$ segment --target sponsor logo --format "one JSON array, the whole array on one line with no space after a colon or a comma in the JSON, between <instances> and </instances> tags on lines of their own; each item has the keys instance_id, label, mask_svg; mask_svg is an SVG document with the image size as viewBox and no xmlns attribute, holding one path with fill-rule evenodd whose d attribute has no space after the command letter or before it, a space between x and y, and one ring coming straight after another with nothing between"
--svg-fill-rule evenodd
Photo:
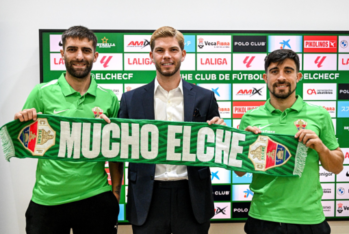
<instances>
[{"instance_id":1,"label":"sponsor logo","mask_svg":"<svg viewBox=\"0 0 349 234\"><path fill-rule=\"evenodd\" d=\"M268 39L268 52L271 52L277 49L290 49L296 52L302 52L302 36L269 36Z\"/></svg>"},{"instance_id":2,"label":"sponsor logo","mask_svg":"<svg viewBox=\"0 0 349 234\"><path fill-rule=\"evenodd\" d=\"M217 100L231 100L231 84L196 84L199 86L206 89L213 91Z\"/></svg>"},{"instance_id":3,"label":"sponsor logo","mask_svg":"<svg viewBox=\"0 0 349 234\"><path fill-rule=\"evenodd\" d=\"M344 195L345 195L345 189L343 187L339 187L338 189L337 187L337 194L341 196Z\"/></svg>"},{"instance_id":4,"label":"sponsor logo","mask_svg":"<svg viewBox=\"0 0 349 234\"><path fill-rule=\"evenodd\" d=\"M328 71L337 70L337 55L335 54L304 54L304 70L326 70Z\"/></svg>"},{"instance_id":5,"label":"sponsor logo","mask_svg":"<svg viewBox=\"0 0 349 234\"><path fill-rule=\"evenodd\" d=\"M231 203L229 202L223 203L223 202L221 203L215 203L214 206L214 217L211 218L213 219L230 219L231 217Z\"/></svg>"},{"instance_id":6,"label":"sponsor logo","mask_svg":"<svg viewBox=\"0 0 349 234\"><path fill-rule=\"evenodd\" d=\"M323 211L326 217L333 217L334 215L334 201L321 201L323 207Z\"/></svg>"},{"instance_id":7,"label":"sponsor logo","mask_svg":"<svg viewBox=\"0 0 349 234\"><path fill-rule=\"evenodd\" d=\"M336 116L337 109L336 106L336 102L328 101L321 101L323 102L317 101L308 101L306 102L310 105L316 106L320 106L327 110L332 118L335 118Z\"/></svg>"},{"instance_id":8,"label":"sponsor logo","mask_svg":"<svg viewBox=\"0 0 349 234\"><path fill-rule=\"evenodd\" d=\"M338 208L337 209L338 213L342 213L343 211L343 204L342 203L338 203Z\"/></svg>"},{"instance_id":9,"label":"sponsor logo","mask_svg":"<svg viewBox=\"0 0 349 234\"><path fill-rule=\"evenodd\" d=\"M267 52L267 51L266 44L267 46L266 38L267 40L266 36L233 36L233 51L236 52Z\"/></svg>"},{"instance_id":10,"label":"sponsor logo","mask_svg":"<svg viewBox=\"0 0 349 234\"><path fill-rule=\"evenodd\" d=\"M249 185L233 185L233 187L232 191L233 195L232 200L235 201L251 201L254 195L252 191L250 190Z\"/></svg>"},{"instance_id":11,"label":"sponsor logo","mask_svg":"<svg viewBox=\"0 0 349 234\"><path fill-rule=\"evenodd\" d=\"M303 86L303 99L306 100L336 100L336 94L337 84L333 83L323 84L316 84L304 83Z\"/></svg>"},{"instance_id":12,"label":"sponsor logo","mask_svg":"<svg viewBox=\"0 0 349 234\"><path fill-rule=\"evenodd\" d=\"M252 181L252 173L247 173L243 176L240 177L238 176L233 172L232 171L233 178L233 180L232 178L234 184L244 184L251 183Z\"/></svg>"},{"instance_id":13,"label":"sponsor logo","mask_svg":"<svg viewBox=\"0 0 349 234\"><path fill-rule=\"evenodd\" d=\"M254 143L250 145L248 157L252 162L256 171L265 171L272 168L281 166L285 164L289 159L291 155L287 147L270 139L269 137L265 136L259 136Z\"/></svg>"},{"instance_id":14,"label":"sponsor logo","mask_svg":"<svg viewBox=\"0 0 349 234\"><path fill-rule=\"evenodd\" d=\"M220 117L223 118L231 118L231 102L218 102Z\"/></svg>"},{"instance_id":15,"label":"sponsor logo","mask_svg":"<svg viewBox=\"0 0 349 234\"><path fill-rule=\"evenodd\" d=\"M240 202L238 203L234 202L233 205L233 217L236 218L246 218L248 217L248 213L250 208L250 202Z\"/></svg>"},{"instance_id":16,"label":"sponsor logo","mask_svg":"<svg viewBox=\"0 0 349 234\"><path fill-rule=\"evenodd\" d=\"M322 183L321 185L323 190L323 194L322 199L334 199L334 194L335 196L334 192L335 190L334 186L334 183Z\"/></svg>"},{"instance_id":17,"label":"sponsor logo","mask_svg":"<svg viewBox=\"0 0 349 234\"><path fill-rule=\"evenodd\" d=\"M49 36L50 42L50 52L59 52L63 49L63 45L61 39L61 35L52 34Z\"/></svg>"},{"instance_id":18,"label":"sponsor logo","mask_svg":"<svg viewBox=\"0 0 349 234\"><path fill-rule=\"evenodd\" d=\"M124 55L125 66L125 70L155 70L155 67L151 59L150 59L148 54L144 53L137 53L139 54L134 53L130 54L126 53Z\"/></svg>"},{"instance_id":19,"label":"sponsor logo","mask_svg":"<svg viewBox=\"0 0 349 234\"><path fill-rule=\"evenodd\" d=\"M48 149L55 144L56 133L51 127L48 122L46 118L38 118L35 122L24 127L20 132L18 136L18 140L20 141L24 148L28 150L32 155L43 156Z\"/></svg>"},{"instance_id":20,"label":"sponsor logo","mask_svg":"<svg viewBox=\"0 0 349 234\"><path fill-rule=\"evenodd\" d=\"M349 117L349 101L338 101L338 117L342 117L341 118L345 117Z\"/></svg>"},{"instance_id":21,"label":"sponsor logo","mask_svg":"<svg viewBox=\"0 0 349 234\"><path fill-rule=\"evenodd\" d=\"M66 109L65 110L61 110L57 111L55 110L54 109L53 114L56 114L67 111L68 110L70 109Z\"/></svg>"},{"instance_id":22,"label":"sponsor logo","mask_svg":"<svg viewBox=\"0 0 349 234\"><path fill-rule=\"evenodd\" d=\"M187 52L195 52L195 35L184 35L184 48L186 51Z\"/></svg>"},{"instance_id":23,"label":"sponsor logo","mask_svg":"<svg viewBox=\"0 0 349 234\"><path fill-rule=\"evenodd\" d=\"M338 57L339 64L338 65L338 70L349 70L349 54L339 54Z\"/></svg>"},{"instance_id":24,"label":"sponsor logo","mask_svg":"<svg viewBox=\"0 0 349 234\"><path fill-rule=\"evenodd\" d=\"M263 71L264 69L264 59L266 56L266 54L233 54L233 70L259 70Z\"/></svg>"},{"instance_id":25,"label":"sponsor logo","mask_svg":"<svg viewBox=\"0 0 349 234\"><path fill-rule=\"evenodd\" d=\"M53 71L65 71L66 69L64 61L60 53L51 53L50 56L50 70Z\"/></svg>"},{"instance_id":26,"label":"sponsor logo","mask_svg":"<svg viewBox=\"0 0 349 234\"><path fill-rule=\"evenodd\" d=\"M200 52L231 52L231 36L210 36L198 35L197 38L197 51Z\"/></svg>"},{"instance_id":27,"label":"sponsor logo","mask_svg":"<svg viewBox=\"0 0 349 234\"><path fill-rule=\"evenodd\" d=\"M232 171L221 168L217 168L213 167L212 169L211 167L211 178L212 184L222 184L231 183L231 172Z\"/></svg>"},{"instance_id":28,"label":"sponsor logo","mask_svg":"<svg viewBox=\"0 0 349 234\"><path fill-rule=\"evenodd\" d=\"M233 118L242 118L243 115L249 110L255 109L259 107L260 106L264 105L265 102L261 101L256 101L258 102L233 102Z\"/></svg>"},{"instance_id":29,"label":"sponsor logo","mask_svg":"<svg viewBox=\"0 0 349 234\"><path fill-rule=\"evenodd\" d=\"M122 54L120 53L100 53L97 60L93 65L92 70L95 71L101 71L106 70L110 71L117 70L123 70L122 58Z\"/></svg>"},{"instance_id":30,"label":"sponsor logo","mask_svg":"<svg viewBox=\"0 0 349 234\"><path fill-rule=\"evenodd\" d=\"M349 84L338 84L338 99L349 99Z\"/></svg>"},{"instance_id":31,"label":"sponsor logo","mask_svg":"<svg viewBox=\"0 0 349 234\"><path fill-rule=\"evenodd\" d=\"M349 148L341 148L342 151L344 156L344 160L343 164L349 164Z\"/></svg>"},{"instance_id":32,"label":"sponsor logo","mask_svg":"<svg viewBox=\"0 0 349 234\"><path fill-rule=\"evenodd\" d=\"M124 35L124 52L150 52L150 39L151 35Z\"/></svg>"},{"instance_id":33,"label":"sponsor logo","mask_svg":"<svg viewBox=\"0 0 349 234\"><path fill-rule=\"evenodd\" d=\"M140 87L146 85L144 84L125 84L124 88L125 86L125 92L127 92Z\"/></svg>"},{"instance_id":34,"label":"sponsor logo","mask_svg":"<svg viewBox=\"0 0 349 234\"><path fill-rule=\"evenodd\" d=\"M331 172L326 171L321 165L319 168L320 182L334 182L335 180L335 174Z\"/></svg>"},{"instance_id":35,"label":"sponsor logo","mask_svg":"<svg viewBox=\"0 0 349 234\"><path fill-rule=\"evenodd\" d=\"M231 186L229 185L213 185L212 188L212 192L214 199L214 201L229 201L231 198Z\"/></svg>"},{"instance_id":36,"label":"sponsor logo","mask_svg":"<svg viewBox=\"0 0 349 234\"><path fill-rule=\"evenodd\" d=\"M349 43L348 45L349 41L349 36L339 36L339 40L337 41L339 41L338 52L347 52L348 54L349 50L349 45L348 47Z\"/></svg>"},{"instance_id":37,"label":"sponsor logo","mask_svg":"<svg viewBox=\"0 0 349 234\"><path fill-rule=\"evenodd\" d=\"M115 43L108 43L108 41L109 39L104 36L101 40L103 42L101 43L97 43L97 47L101 49L104 48L110 48L115 47Z\"/></svg>"},{"instance_id":38,"label":"sponsor logo","mask_svg":"<svg viewBox=\"0 0 349 234\"><path fill-rule=\"evenodd\" d=\"M304 36L304 52L337 52L337 36Z\"/></svg>"},{"instance_id":39,"label":"sponsor logo","mask_svg":"<svg viewBox=\"0 0 349 234\"><path fill-rule=\"evenodd\" d=\"M266 100L266 85L264 84L233 84L233 100Z\"/></svg>"},{"instance_id":40,"label":"sponsor logo","mask_svg":"<svg viewBox=\"0 0 349 234\"><path fill-rule=\"evenodd\" d=\"M200 70L231 70L231 58L230 54L197 54L197 69Z\"/></svg>"}]
</instances>

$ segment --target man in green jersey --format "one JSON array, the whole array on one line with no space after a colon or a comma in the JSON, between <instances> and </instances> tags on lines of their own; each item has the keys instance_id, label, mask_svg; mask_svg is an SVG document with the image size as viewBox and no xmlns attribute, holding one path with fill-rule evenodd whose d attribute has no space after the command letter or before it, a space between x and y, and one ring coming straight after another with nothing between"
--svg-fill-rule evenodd
<instances>
[{"instance_id":1,"label":"man in green jersey","mask_svg":"<svg viewBox=\"0 0 349 234\"><path fill-rule=\"evenodd\" d=\"M271 97L263 106L249 111L243 116L239 128L257 134L264 132L294 135L299 141L304 143L308 148L304 171L301 178L295 177L276 177L258 174L254 174L250 187L254 194L249 213L249 217L245 225L245 230L247 234L262 233L287 233L291 234L304 233L330 233L330 228L325 219L321 202L323 191L319 179L319 160L325 170L338 174L342 170L344 157L335 137L332 121L329 114L323 107L311 105L304 102L301 97L295 94L296 86L302 75L299 71L299 56L291 50L281 49L270 53L265 59L265 73L263 77L267 85ZM241 177L244 172L234 172Z\"/></svg>"},{"instance_id":2,"label":"man in green jersey","mask_svg":"<svg viewBox=\"0 0 349 234\"><path fill-rule=\"evenodd\" d=\"M113 194L107 180L107 175L104 169L104 162L71 162L39 159L37 164L36 179L32 198L26 213L26 230L28 234L69 234L72 228L75 234L115 234L119 209L118 204L123 167L122 163L112 164L117 168L114 177L117 190ZM99 58L96 49L97 39L93 32L82 26L73 26L62 34L63 49L61 54L66 66L66 72L57 79L50 82L37 85L29 95L22 111L16 113L15 118L21 121L36 120L38 111L44 114L60 115L69 117L102 118L109 122L111 117L117 117L119 106L118 99L112 91L100 87L90 75L92 64Z\"/></svg>"}]
</instances>

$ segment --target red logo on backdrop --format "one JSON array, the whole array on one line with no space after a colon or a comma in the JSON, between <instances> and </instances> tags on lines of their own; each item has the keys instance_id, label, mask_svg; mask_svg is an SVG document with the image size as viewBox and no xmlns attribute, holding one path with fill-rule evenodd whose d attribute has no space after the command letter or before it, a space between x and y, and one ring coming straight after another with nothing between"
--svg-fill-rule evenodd
<instances>
[{"instance_id":1,"label":"red logo on backdrop","mask_svg":"<svg viewBox=\"0 0 349 234\"><path fill-rule=\"evenodd\" d=\"M349 63L349 58L347 58L346 62L344 58L342 58L342 65L348 65Z\"/></svg>"},{"instance_id":2,"label":"red logo on backdrop","mask_svg":"<svg viewBox=\"0 0 349 234\"><path fill-rule=\"evenodd\" d=\"M205 58L207 59L202 58L200 59L201 65L227 65L227 61L226 58Z\"/></svg>"},{"instance_id":3,"label":"red logo on backdrop","mask_svg":"<svg viewBox=\"0 0 349 234\"><path fill-rule=\"evenodd\" d=\"M64 65L65 64L63 58L59 58L58 62L55 57L54 59L54 64L57 65Z\"/></svg>"},{"instance_id":4,"label":"red logo on backdrop","mask_svg":"<svg viewBox=\"0 0 349 234\"><path fill-rule=\"evenodd\" d=\"M337 36L304 36L304 52L337 52Z\"/></svg>"},{"instance_id":5,"label":"red logo on backdrop","mask_svg":"<svg viewBox=\"0 0 349 234\"><path fill-rule=\"evenodd\" d=\"M349 152L346 152L345 157L346 158L348 158L349 160Z\"/></svg>"},{"instance_id":6,"label":"red logo on backdrop","mask_svg":"<svg viewBox=\"0 0 349 234\"><path fill-rule=\"evenodd\" d=\"M152 60L149 58L128 58L128 64L131 65L149 65L153 64Z\"/></svg>"},{"instance_id":7,"label":"red logo on backdrop","mask_svg":"<svg viewBox=\"0 0 349 234\"><path fill-rule=\"evenodd\" d=\"M248 56L247 55L243 62L243 63L247 65L246 66L247 68L251 67L251 64L255 58L255 56L251 56L251 58Z\"/></svg>"},{"instance_id":8,"label":"red logo on backdrop","mask_svg":"<svg viewBox=\"0 0 349 234\"><path fill-rule=\"evenodd\" d=\"M322 67L322 64L326 58L326 56L317 56L316 60L313 62L318 65L317 66L318 68Z\"/></svg>"},{"instance_id":9,"label":"red logo on backdrop","mask_svg":"<svg viewBox=\"0 0 349 234\"><path fill-rule=\"evenodd\" d=\"M316 94L315 95L317 94L315 89L308 89L307 92L308 95Z\"/></svg>"},{"instance_id":10,"label":"red logo on backdrop","mask_svg":"<svg viewBox=\"0 0 349 234\"><path fill-rule=\"evenodd\" d=\"M265 104L265 101L255 101L253 102L233 102L233 118L242 118L243 115L249 110L254 109Z\"/></svg>"},{"instance_id":11,"label":"red logo on backdrop","mask_svg":"<svg viewBox=\"0 0 349 234\"><path fill-rule=\"evenodd\" d=\"M104 68L108 67L108 65L113 56L103 56L101 60L100 61L101 65L102 63Z\"/></svg>"}]
</instances>

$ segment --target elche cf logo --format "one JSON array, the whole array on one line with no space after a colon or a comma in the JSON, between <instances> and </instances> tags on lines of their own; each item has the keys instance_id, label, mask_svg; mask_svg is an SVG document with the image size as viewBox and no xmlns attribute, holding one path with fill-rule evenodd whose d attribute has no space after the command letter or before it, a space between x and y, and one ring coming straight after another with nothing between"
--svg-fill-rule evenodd
<instances>
[{"instance_id":1,"label":"elche cf logo","mask_svg":"<svg viewBox=\"0 0 349 234\"><path fill-rule=\"evenodd\" d=\"M48 122L47 118L38 118L34 123L29 124L21 130L18 136L18 139L24 147L26 149L33 155L39 156L43 156L48 149L55 144L56 133L51 127Z\"/></svg>"}]
</instances>

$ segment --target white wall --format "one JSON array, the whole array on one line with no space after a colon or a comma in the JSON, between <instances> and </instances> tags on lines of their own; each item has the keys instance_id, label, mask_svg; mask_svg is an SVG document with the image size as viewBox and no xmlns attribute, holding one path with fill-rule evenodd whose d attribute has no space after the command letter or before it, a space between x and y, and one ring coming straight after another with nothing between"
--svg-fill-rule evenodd
<instances>
[{"instance_id":1,"label":"white wall","mask_svg":"<svg viewBox=\"0 0 349 234\"><path fill-rule=\"evenodd\" d=\"M149 0L143 1L129 1L106 0L102 1L80 0L62 0L58 1L42 0L15 0L9 1L1 0L0 5L0 114L0 126L12 120L15 113L21 109L29 93L34 86L39 83L39 29L64 29L74 25L83 25L93 29L155 29L161 26L169 25L178 29L215 30L349 30L349 0L291 0L287 1L273 0L201 0L153 1ZM36 159L13 159L10 163L6 162L1 151L0 156L0 234L25 234L25 220L24 215L31 197L31 193L35 180Z\"/></svg>"}]
</instances>

